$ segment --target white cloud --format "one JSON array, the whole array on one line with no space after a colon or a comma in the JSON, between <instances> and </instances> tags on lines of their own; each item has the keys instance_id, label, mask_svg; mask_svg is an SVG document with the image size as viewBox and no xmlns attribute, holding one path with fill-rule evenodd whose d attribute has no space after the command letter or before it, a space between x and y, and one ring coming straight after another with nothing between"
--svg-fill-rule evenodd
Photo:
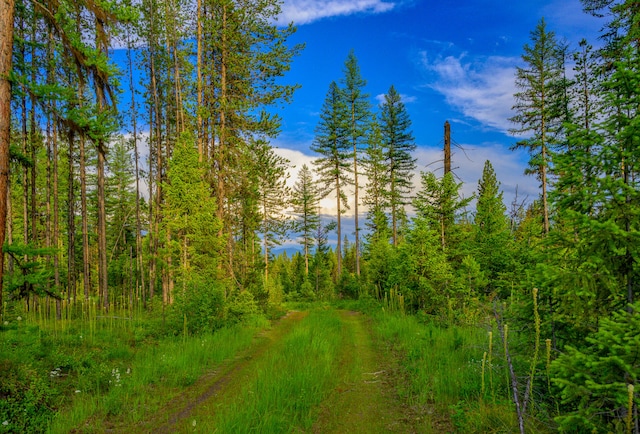
<instances>
[{"instance_id":1,"label":"white cloud","mask_svg":"<svg viewBox=\"0 0 640 434\"><path fill-rule=\"evenodd\" d=\"M496 173L497 178L501 185L501 189L504 193L503 198L508 209L516 197L520 203L524 200L529 203L539 195L538 181L532 176L523 175L523 165L524 151L510 151L507 146L495 143L488 143L480 146L463 144L458 148L453 149L452 161L453 171L459 182L463 183L461 194L465 197L471 197L477 190L478 181L482 176L485 161L490 160ZM414 189L413 194L417 193L420 187L420 171L433 171L438 177L442 176L442 149L431 147L418 147L414 154L417 161L417 165L413 178ZM297 179L298 170L305 164L313 169L313 161L317 158L289 148L276 148L276 153L286 158L291 162L292 167L290 171L289 186L293 185ZM336 216L336 202L335 195L330 195L320 202L321 214L332 216ZM354 216L354 192L351 185L347 190L350 208L344 215L345 220L350 221ZM367 211L366 207L360 204L359 213L363 219ZM359 182L361 186L366 185L367 179L361 173ZM473 211L475 204L471 203L469 211ZM365 191L361 190L360 199Z\"/></svg>"},{"instance_id":2,"label":"white cloud","mask_svg":"<svg viewBox=\"0 0 640 434\"><path fill-rule=\"evenodd\" d=\"M475 120L488 127L505 132L512 126L508 119L512 116L511 109L514 103L513 96L515 92L515 71L519 58L493 56L474 60L468 59L466 55L441 57L430 59L425 51L421 55L422 65L433 78L426 86L431 88L442 94L448 104L459 110L466 116Z\"/></svg>"},{"instance_id":3,"label":"white cloud","mask_svg":"<svg viewBox=\"0 0 640 434\"><path fill-rule=\"evenodd\" d=\"M417 99L417 97L404 94L400 94L401 102L405 104L414 103ZM375 96L375 100L381 105L385 102L385 98L386 94L379 94Z\"/></svg>"},{"instance_id":4,"label":"white cloud","mask_svg":"<svg viewBox=\"0 0 640 434\"><path fill-rule=\"evenodd\" d=\"M387 12L394 8L395 4L378 0L285 0L282 6L282 12L278 19L278 23L284 25L293 21L295 25L301 25L310 23L325 18L337 16L344 16L359 13L367 13L374 14Z\"/></svg>"}]
</instances>

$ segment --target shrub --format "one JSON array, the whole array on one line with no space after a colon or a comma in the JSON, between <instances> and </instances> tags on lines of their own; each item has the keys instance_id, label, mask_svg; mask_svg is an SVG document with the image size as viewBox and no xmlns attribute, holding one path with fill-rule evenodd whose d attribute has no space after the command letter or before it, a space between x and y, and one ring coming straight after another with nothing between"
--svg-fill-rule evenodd
<instances>
[{"instance_id":1,"label":"shrub","mask_svg":"<svg viewBox=\"0 0 640 434\"><path fill-rule=\"evenodd\" d=\"M610 319L603 319L598 331L586 338L587 345L580 349L568 346L565 353L551 364L553 376L552 381L560 390L561 401L566 407L564 414L556 418L563 432L593 432L622 431L629 412L629 385L637 386L640 374L640 303L636 303L630 311L626 310L614 313ZM636 409L639 402L636 394L635 403Z\"/></svg>"},{"instance_id":2,"label":"shrub","mask_svg":"<svg viewBox=\"0 0 640 434\"><path fill-rule=\"evenodd\" d=\"M185 288L184 292L180 290L176 291L175 308L173 311L172 322L175 332L179 333L184 331L184 327L190 333L196 333L211 332L223 326L225 317L225 304L224 287L218 282L195 282L191 283Z\"/></svg>"}]
</instances>

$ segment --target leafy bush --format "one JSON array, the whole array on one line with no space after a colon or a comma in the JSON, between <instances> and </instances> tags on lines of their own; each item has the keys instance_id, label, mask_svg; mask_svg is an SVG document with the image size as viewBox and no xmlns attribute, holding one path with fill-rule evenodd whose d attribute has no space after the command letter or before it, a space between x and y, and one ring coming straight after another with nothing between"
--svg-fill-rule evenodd
<instances>
[{"instance_id":1,"label":"leafy bush","mask_svg":"<svg viewBox=\"0 0 640 434\"><path fill-rule=\"evenodd\" d=\"M258 315L260 311L259 307L250 291L242 291L230 300L228 304L228 320L233 323L242 321L252 316Z\"/></svg>"},{"instance_id":2,"label":"leafy bush","mask_svg":"<svg viewBox=\"0 0 640 434\"><path fill-rule=\"evenodd\" d=\"M176 292L175 308L173 314L172 322L176 332L184 331L184 326L189 333L196 333L211 332L223 326L225 314L225 302L224 289L220 283L216 282L203 282L195 281L186 287L184 291L178 290Z\"/></svg>"},{"instance_id":3,"label":"leafy bush","mask_svg":"<svg viewBox=\"0 0 640 434\"><path fill-rule=\"evenodd\" d=\"M5 360L0 363L0 405L0 432L41 432L53 414L56 398L55 390L51 386L51 381L29 365ZM58 371L52 371L50 375L55 380Z\"/></svg>"}]
</instances>

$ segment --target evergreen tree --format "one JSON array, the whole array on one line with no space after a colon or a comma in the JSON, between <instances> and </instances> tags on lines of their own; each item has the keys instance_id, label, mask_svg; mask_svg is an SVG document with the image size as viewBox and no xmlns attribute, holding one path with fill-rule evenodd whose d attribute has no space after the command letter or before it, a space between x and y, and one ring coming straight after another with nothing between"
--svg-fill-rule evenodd
<instances>
[{"instance_id":1,"label":"evergreen tree","mask_svg":"<svg viewBox=\"0 0 640 434\"><path fill-rule=\"evenodd\" d=\"M198 136L202 142L202 155L210 170L209 175L217 202L217 212L227 235L227 253L230 273L233 269L233 236L235 219L229 213L233 203L241 197L239 182L243 169L239 165L244 147L253 140L262 140L275 137L279 130L280 118L271 112L268 107L285 102L290 102L297 85L279 83L279 79L288 71L292 60L301 50L303 46L289 44L288 39L296 30L294 26L279 27L274 23L281 10L280 2L273 0L252 0L240 3L229 0L202 0L197 15L202 34L209 37L202 37L198 45L199 59L213 59L198 66L197 72L206 86L197 86L199 93L197 97L203 104L196 109L203 120Z\"/></svg>"},{"instance_id":2,"label":"evergreen tree","mask_svg":"<svg viewBox=\"0 0 640 434\"><path fill-rule=\"evenodd\" d=\"M108 175L106 181L106 208L108 217L107 232L108 238L110 286L117 287L123 286L126 282L125 277L128 273L130 257L136 238L135 212L136 206L136 196L133 188L135 176L133 172L133 166L128 143L121 137L113 146L108 167Z\"/></svg>"},{"instance_id":3,"label":"evergreen tree","mask_svg":"<svg viewBox=\"0 0 640 434\"><path fill-rule=\"evenodd\" d=\"M542 190L543 226L545 234L549 232L550 224L548 196L550 164L554 149L558 144L561 125L565 116L563 80L564 69L558 43L554 32L548 31L545 20L541 19L536 27L531 33L531 45L525 44L522 59L526 66L517 68L516 77L516 85L519 90L514 96L516 101L513 110L517 113L509 120L518 125L510 131L515 134L526 134L530 137L516 143L513 149L526 148L531 156L527 173L536 175L540 181Z\"/></svg>"},{"instance_id":4,"label":"evergreen tree","mask_svg":"<svg viewBox=\"0 0 640 434\"><path fill-rule=\"evenodd\" d=\"M388 218L386 214L388 193L387 170L385 163L385 156L380 129L377 122L372 122L368 143L363 160L364 172L368 180L366 187L366 191L363 202L368 208L367 221L367 225L370 229L369 238L370 242L374 242L379 239L383 239L386 243L389 238Z\"/></svg>"},{"instance_id":5,"label":"evergreen tree","mask_svg":"<svg viewBox=\"0 0 640 434\"><path fill-rule=\"evenodd\" d=\"M336 222L331 222L327 224L319 224L315 233L316 246L311 267L311 282L315 292L315 296L322 300L327 300L332 298L334 291L334 285L332 277L331 260L331 253L328 241L328 233L336 229Z\"/></svg>"},{"instance_id":6,"label":"evergreen tree","mask_svg":"<svg viewBox=\"0 0 640 434\"><path fill-rule=\"evenodd\" d=\"M319 178L318 182L322 185L320 197L325 197L333 192L336 197L337 227L337 246L336 250L338 275L342 273L341 252L341 240L342 236L341 217L345 209L349 209L345 189L352 181L349 175L350 165L350 160L352 156L351 144L348 139L348 120L345 115L344 99L336 83L331 82L320 116L320 121L316 128L316 135L311 150L321 155L314 162Z\"/></svg>"},{"instance_id":7,"label":"evergreen tree","mask_svg":"<svg viewBox=\"0 0 640 434\"><path fill-rule=\"evenodd\" d=\"M404 216L404 206L409 203L409 196L412 186L413 171L416 166L416 160L410 155L416 148L411 130L411 121L400 96L392 85L391 86L381 107L380 120L380 125L385 162L387 169L386 181L388 182L388 192L387 196L388 206L390 210L393 245L398 246L398 227Z\"/></svg>"},{"instance_id":8,"label":"evergreen tree","mask_svg":"<svg viewBox=\"0 0 640 434\"><path fill-rule=\"evenodd\" d=\"M289 225L284 212L289 202L290 191L286 184L289 161L275 154L273 148L266 142L258 141L253 144L254 168L257 180L258 203L259 213L261 219L260 230L262 237L264 261L264 283L268 288L269 278L269 264L270 250L274 245L279 245L289 229Z\"/></svg>"},{"instance_id":9,"label":"evergreen tree","mask_svg":"<svg viewBox=\"0 0 640 434\"><path fill-rule=\"evenodd\" d=\"M609 11L613 19L609 26L615 36L601 54L607 66L606 74L599 77L597 65L590 68L601 81L601 88L591 82L595 76L584 69L589 65L578 64L578 81L596 100L578 99L575 104L582 109L582 116L568 126L567 153L557 158L558 172L557 191L552 198L559 211L560 221L567 228L553 240L563 257L562 266L556 266L552 285L564 289L558 292L563 300L558 313L582 336L596 328L599 320L611 312L636 301L640 277L637 262L640 231L637 218L640 208L638 181L640 154L640 131L637 120L640 97L634 79L640 72L638 65L640 53L637 43L638 30L633 23L640 13L635 4L624 2L610 6Z\"/></svg>"},{"instance_id":10,"label":"evergreen tree","mask_svg":"<svg viewBox=\"0 0 640 434\"><path fill-rule=\"evenodd\" d=\"M463 211L473 198L461 198L459 191L462 184L456 183L451 172L447 173L439 181L432 172L421 172L422 186L418 192L413 203L418 217L424 219L439 235L441 251L447 252L448 258L453 258L459 250L462 237L460 229L456 224L456 220L462 216Z\"/></svg>"},{"instance_id":11,"label":"evergreen tree","mask_svg":"<svg viewBox=\"0 0 640 434\"><path fill-rule=\"evenodd\" d=\"M165 217L163 224L164 230L172 233L168 249L173 258L172 265L174 274L178 277L179 286L184 294L189 287L196 287L203 284L210 284L218 278L217 263L221 250L221 241L217 233L221 224L215 215L215 202L208 185L204 180L204 170L198 161L198 156L193 137L185 132L175 147L167 172L167 181L163 188L166 193L166 202L163 210ZM169 293L169 302L173 302L174 294Z\"/></svg>"},{"instance_id":12,"label":"evergreen tree","mask_svg":"<svg viewBox=\"0 0 640 434\"><path fill-rule=\"evenodd\" d=\"M358 162L362 148L366 143L367 135L371 116L370 109L370 104L368 100L369 95L365 93L363 89L366 85L366 81L361 76L359 67L354 52L351 51L345 63L345 67L342 92L348 112L347 129L348 138L352 145L353 149L353 164L354 198L355 233L355 275L360 276L360 250L359 205L359 167Z\"/></svg>"},{"instance_id":13,"label":"evergreen tree","mask_svg":"<svg viewBox=\"0 0 640 434\"><path fill-rule=\"evenodd\" d=\"M304 252L305 274L309 274L309 255L314 239L314 235L320 222L318 211L319 196L317 187L313 179L313 174L305 163L300 170L297 181L293 187L292 196L292 201L293 211L297 216L297 220L295 223L295 228L301 235L301 240Z\"/></svg>"},{"instance_id":14,"label":"evergreen tree","mask_svg":"<svg viewBox=\"0 0 640 434\"><path fill-rule=\"evenodd\" d=\"M454 277L451 266L440 244L440 235L437 227L433 226L429 218L423 215L417 215L414 219L405 239L398 247L387 281L387 287L395 289L397 293L403 294L412 310L422 310L430 314L441 313L447 304L447 299L453 295L453 285Z\"/></svg>"},{"instance_id":15,"label":"evergreen tree","mask_svg":"<svg viewBox=\"0 0 640 434\"><path fill-rule=\"evenodd\" d=\"M487 160L484 166L482 177L479 181L478 185L476 211L474 218L473 245L475 255L474 256L488 280L488 291L493 290L500 286L499 276L508 271L510 263L509 258L510 252L511 236L506 214L506 207L503 201L503 194L500 190L500 184L497 179L492 164Z\"/></svg>"}]
</instances>

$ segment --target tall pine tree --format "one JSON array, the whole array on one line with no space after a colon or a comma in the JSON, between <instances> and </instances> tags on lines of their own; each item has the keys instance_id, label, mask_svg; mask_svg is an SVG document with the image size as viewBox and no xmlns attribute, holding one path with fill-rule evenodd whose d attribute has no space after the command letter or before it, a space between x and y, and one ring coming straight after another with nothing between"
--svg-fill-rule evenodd
<instances>
[{"instance_id":1,"label":"tall pine tree","mask_svg":"<svg viewBox=\"0 0 640 434\"><path fill-rule=\"evenodd\" d=\"M380 115L380 126L385 163L387 167L387 203L390 210L393 246L398 246L398 224L405 215L404 206L410 202L409 196L412 186L411 182L416 165L416 160L411 156L416 147L411 130L411 120L399 93L391 86L382 105Z\"/></svg>"},{"instance_id":2,"label":"tall pine tree","mask_svg":"<svg viewBox=\"0 0 640 434\"><path fill-rule=\"evenodd\" d=\"M319 178L319 183L323 186L320 197L325 197L332 193L336 195L337 243L336 252L338 277L342 272L341 244L342 232L341 218L344 211L348 206L346 191L346 186L352 183L350 175L352 152L351 143L348 138L348 120L345 115L346 111L342 94L336 83L331 82L320 116L320 121L316 128L316 135L311 150L321 155L314 162Z\"/></svg>"},{"instance_id":3,"label":"tall pine tree","mask_svg":"<svg viewBox=\"0 0 640 434\"><path fill-rule=\"evenodd\" d=\"M366 143L370 120L370 104L368 100L369 95L363 91L367 81L362 78L355 54L351 51L345 63L345 66L343 82L344 86L342 90L345 102L346 110L348 110L347 121L348 137L353 149L353 164L354 198L355 233L355 275L360 276L360 238L359 215L359 194L360 190L359 179L359 157L363 147Z\"/></svg>"}]
</instances>

